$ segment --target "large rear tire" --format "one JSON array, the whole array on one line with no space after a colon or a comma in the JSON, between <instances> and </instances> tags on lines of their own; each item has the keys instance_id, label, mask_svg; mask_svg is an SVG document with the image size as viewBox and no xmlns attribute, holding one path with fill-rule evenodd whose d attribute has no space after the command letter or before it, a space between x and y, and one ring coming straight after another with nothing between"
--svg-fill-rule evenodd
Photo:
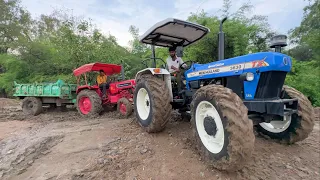
<instances>
[{"instance_id":1,"label":"large rear tire","mask_svg":"<svg viewBox=\"0 0 320 180\"><path fill-rule=\"evenodd\" d=\"M151 74L143 74L137 79L137 83L134 94L134 109L138 123L149 133L153 133L162 131L165 127L170 118L171 113L172 109L170 102L170 94L169 89L164 81L159 77L155 76Z\"/></svg>"},{"instance_id":2,"label":"large rear tire","mask_svg":"<svg viewBox=\"0 0 320 180\"><path fill-rule=\"evenodd\" d=\"M95 117L99 116L103 109L102 105L102 101L99 95L93 90L84 89L86 90L82 90L77 96L77 109L79 113L83 116L88 117Z\"/></svg>"},{"instance_id":3,"label":"large rear tire","mask_svg":"<svg viewBox=\"0 0 320 180\"><path fill-rule=\"evenodd\" d=\"M306 96L297 90L293 88L288 86L284 86L283 89L285 98L294 99L298 99L298 112L292 115L284 117L284 121L272 121L269 123L262 123L258 124L257 130L262 133L270 137L270 138L280 140L281 143L290 144L306 139L312 131L314 126L314 119L315 121L314 111L311 103Z\"/></svg>"},{"instance_id":4,"label":"large rear tire","mask_svg":"<svg viewBox=\"0 0 320 180\"><path fill-rule=\"evenodd\" d=\"M40 114L43 111L42 102L40 98L32 97L25 97L22 102L22 109L25 114L36 116Z\"/></svg>"},{"instance_id":5,"label":"large rear tire","mask_svg":"<svg viewBox=\"0 0 320 180\"><path fill-rule=\"evenodd\" d=\"M205 162L219 170L234 171L241 169L247 163L251 156L254 149L254 145L255 137L253 131L253 125L252 121L248 119L247 113L247 109L238 95L232 92L232 90L219 85L209 85L201 88L195 93L191 106L191 121L196 148L199 152Z\"/></svg>"}]
</instances>

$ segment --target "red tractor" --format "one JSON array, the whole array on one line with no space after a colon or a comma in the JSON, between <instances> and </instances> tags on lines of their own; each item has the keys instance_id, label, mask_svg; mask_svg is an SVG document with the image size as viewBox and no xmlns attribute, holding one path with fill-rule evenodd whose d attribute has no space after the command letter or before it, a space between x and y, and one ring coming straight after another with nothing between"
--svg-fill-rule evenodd
<instances>
[{"instance_id":1,"label":"red tractor","mask_svg":"<svg viewBox=\"0 0 320 180\"><path fill-rule=\"evenodd\" d=\"M74 70L73 73L77 78L77 88L76 92L77 96L76 100L77 104L77 109L81 115L86 116L95 117L99 115L102 111L104 106L117 106L117 110L123 117L127 117L132 114L133 109L132 105L133 101L133 95L135 84L135 79L128 80L124 80L124 74L123 69L121 65L100 63L92 63L90 64L86 64ZM89 72L98 72L102 69L108 77L108 79L113 79L108 81L109 87L107 90L105 98L103 98L102 89L100 89L97 83L96 78L96 74L93 75ZM122 73L122 80L118 81L110 77Z\"/></svg>"}]
</instances>

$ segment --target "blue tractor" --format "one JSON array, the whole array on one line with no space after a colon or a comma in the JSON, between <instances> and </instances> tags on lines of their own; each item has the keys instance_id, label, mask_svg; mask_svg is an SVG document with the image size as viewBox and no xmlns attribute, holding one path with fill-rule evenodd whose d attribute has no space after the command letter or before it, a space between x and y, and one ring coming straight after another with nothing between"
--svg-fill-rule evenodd
<instances>
[{"instance_id":1,"label":"blue tractor","mask_svg":"<svg viewBox=\"0 0 320 180\"><path fill-rule=\"evenodd\" d=\"M219 61L212 62L207 64L200 64L194 61L186 61L179 66L182 70L182 88L177 88L176 78L170 74L164 60L155 57L155 46L166 47L176 47L182 53L183 48L199 40L211 31L207 28L198 24L177 19L170 18L157 23L141 36L140 42L151 45L153 51L152 66L142 70L136 74L136 86L134 94L134 109L138 123L149 133L159 132L163 130L170 118L173 109L178 110L183 114L190 114L195 145L203 160L214 167L221 170L231 171L240 170L251 156L254 149L255 134L253 126L259 132L272 138L288 144L303 140L308 137L314 126L314 115L313 108L307 97L295 89L284 84L287 73L291 71L292 63L290 57L281 53L281 47L287 45L280 35L273 42L276 52L260 52L228 59L224 59L224 34L221 27L226 18L221 21L219 36ZM165 65L160 68L156 67L159 60Z\"/></svg>"}]
</instances>

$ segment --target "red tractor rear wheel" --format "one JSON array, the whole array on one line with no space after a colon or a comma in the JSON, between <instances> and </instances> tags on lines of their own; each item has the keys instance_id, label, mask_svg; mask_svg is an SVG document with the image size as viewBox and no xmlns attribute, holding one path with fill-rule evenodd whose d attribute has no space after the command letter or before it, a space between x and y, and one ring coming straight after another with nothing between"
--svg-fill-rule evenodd
<instances>
[{"instance_id":1,"label":"red tractor rear wheel","mask_svg":"<svg viewBox=\"0 0 320 180\"><path fill-rule=\"evenodd\" d=\"M101 112L103 108L102 107L102 101L100 97L95 91L85 89L87 90L82 90L77 96L77 109L79 113L83 116L91 117L95 117L99 115Z\"/></svg>"},{"instance_id":2,"label":"red tractor rear wheel","mask_svg":"<svg viewBox=\"0 0 320 180\"><path fill-rule=\"evenodd\" d=\"M118 100L117 105L117 111L119 112L121 116L126 118L130 116L132 114L133 108L131 103L128 99L124 98L122 98Z\"/></svg>"}]
</instances>

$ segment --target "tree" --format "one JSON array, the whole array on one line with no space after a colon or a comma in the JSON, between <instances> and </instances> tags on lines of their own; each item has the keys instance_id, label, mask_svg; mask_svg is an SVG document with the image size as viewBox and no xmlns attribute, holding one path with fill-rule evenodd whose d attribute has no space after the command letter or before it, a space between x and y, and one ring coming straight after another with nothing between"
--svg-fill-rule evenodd
<instances>
[{"instance_id":1,"label":"tree","mask_svg":"<svg viewBox=\"0 0 320 180\"><path fill-rule=\"evenodd\" d=\"M318 60L316 61L320 61L320 20L319 22L320 16L320 0L307 0L309 1L309 5L304 8L304 16L299 26L291 30L291 34L290 36L292 40L292 42L299 46L303 46L300 48L304 48L308 47L310 52L311 52L313 57Z\"/></svg>"},{"instance_id":2,"label":"tree","mask_svg":"<svg viewBox=\"0 0 320 180\"><path fill-rule=\"evenodd\" d=\"M235 13L230 13L231 1L229 0L225 0L224 3L223 9L221 10L223 13L222 17L215 16L211 16L203 11L198 14L193 14L187 19L190 21L195 22L210 28L211 33L210 33L205 37L197 43L185 49L187 56L186 58L196 60L201 63L206 63L218 60L218 37L219 25L221 18L228 14L228 20L224 23L225 41L225 58L230 58L247 54L251 52L267 51L268 47L267 43L269 38L275 33L271 31L267 22L267 18L263 16L254 16L251 18L247 18L246 14L250 12L253 6L248 3L244 3Z\"/></svg>"},{"instance_id":3,"label":"tree","mask_svg":"<svg viewBox=\"0 0 320 180\"><path fill-rule=\"evenodd\" d=\"M18 0L0 0L0 54L7 53L9 49L15 49L30 41L31 39L31 29L32 21L29 13L20 6Z\"/></svg>"},{"instance_id":4,"label":"tree","mask_svg":"<svg viewBox=\"0 0 320 180\"><path fill-rule=\"evenodd\" d=\"M131 53L132 53L138 56L142 56L147 50L148 49L147 45L143 44L139 42L139 29L133 25L132 24L129 28L129 31L133 38L134 39L129 41L129 42L131 49Z\"/></svg>"}]
</instances>

